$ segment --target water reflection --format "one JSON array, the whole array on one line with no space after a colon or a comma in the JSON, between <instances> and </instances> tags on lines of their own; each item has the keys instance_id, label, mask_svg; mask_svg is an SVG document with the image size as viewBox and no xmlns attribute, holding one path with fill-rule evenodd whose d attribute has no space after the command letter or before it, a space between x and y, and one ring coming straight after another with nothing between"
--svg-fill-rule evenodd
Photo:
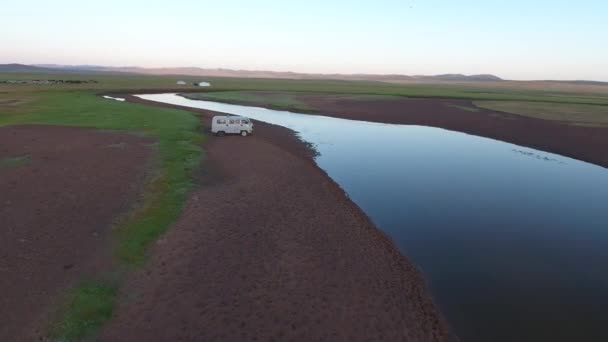
<instances>
[{"instance_id":1,"label":"water reflection","mask_svg":"<svg viewBox=\"0 0 608 342\"><path fill-rule=\"evenodd\" d=\"M290 128L298 132L302 139L315 144L320 154L316 161L382 229L391 235L397 245L422 269L442 310L463 341L608 341L608 333L604 326L608 323L608 183L608 172L604 168L553 154L480 137L428 127L381 124L202 101L194 101L170 94L140 96L146 99L246 116Z\"/></svg>"}]
</instances>

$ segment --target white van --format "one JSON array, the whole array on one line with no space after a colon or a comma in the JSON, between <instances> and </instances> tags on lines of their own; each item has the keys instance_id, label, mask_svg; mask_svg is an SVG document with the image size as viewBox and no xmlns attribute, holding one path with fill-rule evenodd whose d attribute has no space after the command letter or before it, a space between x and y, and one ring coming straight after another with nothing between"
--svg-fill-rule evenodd
<instances>
[{"instance_id":1,"label":"white van","mask_svg":"<svg viewBox=\"0 0 608 342\"><path fill-rule=\"evenodd\" d=\"M219 136L222 136L226 134L239 134L242 136L246 136L253 133L253 124L249 118L240 116L214 116L212 120L212 133L213 133Z\"/></svg>"}]
</instances>

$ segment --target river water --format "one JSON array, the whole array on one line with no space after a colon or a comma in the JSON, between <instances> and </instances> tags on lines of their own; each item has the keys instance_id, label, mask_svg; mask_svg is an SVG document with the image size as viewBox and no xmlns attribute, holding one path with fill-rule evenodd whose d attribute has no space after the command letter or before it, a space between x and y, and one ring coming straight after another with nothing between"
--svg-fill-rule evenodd
<instances>
[{"instance_id":1,"label":"river water","mask_svg":"<svg viewBox=\"0 0 608 342\"><path fill-rule=\"evenodd\" d=\"M204 101L189 100L174 94L139 95L144 99L239 115L289 128L297 132L302 140L312 143L320 154L315 160L348 194L420 269L425 276L434 297L456 334L465 341L608 341L608 170L598 166L542 151L467 134L429 127L373 123Z\"/></svg>"}]
</instances>

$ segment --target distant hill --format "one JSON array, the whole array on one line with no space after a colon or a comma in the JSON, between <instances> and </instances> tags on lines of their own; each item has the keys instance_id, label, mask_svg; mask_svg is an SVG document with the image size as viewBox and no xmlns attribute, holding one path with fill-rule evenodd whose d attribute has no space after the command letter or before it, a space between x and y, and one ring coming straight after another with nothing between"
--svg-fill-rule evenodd
<instances>
[{"instance_id":1,"label":"distant hill","mask_svg":"<svg viewBox=\"0 0 608 342\"><path fill-rule=\"evenodd\" d=\"M117 73L110 70L111 68L100 66L67 66L51 64L33 65L29 65L14 63L10 64L0 64L0 73L25 73L56 74L81 74L85 73L87 74L110 73Z\"/></svg>"},{"instance_id":2,"label":"distant hill","mask_svg":"<svg viewBox=\"0 0 608 342\"><path fill-rule=\"evenodd\" d=\"M584 85L591 85L608 86L608 82L597 81L579 80L566 81L554 80L548 80L544 82L548 82L563 83L569 84Z\"/></svg>"},{"instance_id":3,"label":"distant hill","mask_svg":"<svg viewBox=\"0 0 608 342\"><path fill-rule=\"evenodd\" d=\"M461 74L421 75L381 74L325 74L248 70L241 70L217 68L184 67L166 68L118 67L111 67L96 65L69 65L45 64L27 65L14 63L12 64L0 64L0 73L40 73L55 74L64 73L113 74L122 73L156 75L195 76L206 77L264 78L291 79L315 79L372 81L401 83L418 82L432 83L443 82L498 82L503 83L503 78L490 74L467 75ZM549 80L532 82L543 82L595 86L608 86L608 82L580 80Z\"/></svg>"},{"instance_id":4,"label":"distant hill","mask_svg":"<svg viewBox=\"0 0 608 342\"><path fill-rule=\"evenodd\" d=\"M49 69L35 66L20 64L12 63L14 64L0 64L0 72L5 73L32 73L53 72L57 71L54 69Z\"/></svg>"},{"instance_id":5,"label":"distant hill","mask_svg":"<svg viewBox=\"0 0 608 342\"><path fill-rule=\"evenodd\" d=\"M223 69L210 69L194 67L164 68L121 67L123 68L109 68L105 70L160 75L187 75L191 76L224 77L265 78L307 79L324 79L347 80L389 81L428 80L472 81L501 81L502 79L493 75L476 75L468 76L460 74L453 74L433 76L414 76L395 74L327 74L304 73L288 72L243 70Z\"/></svg>"},{"instance_id":6,"label":"distant hill","mask_svg":"<svg viewBox=\"0 0 608 342\"><path fill-rule=\"evenodd\" d=\"M445 81L501 81L504 80L494 75L488 74L471 75L469 76L461 74L442 74L444 75L428 76L418 76L424 79L429 79Z\"/></svg>"},{"instance_id":7,"label":"distant hill","mask_svg":"<svg viewBox=\"0 0 608 342\"><path fill-rule=\"evenodd\" d=\"M473 75L469 76L460 74L451 74L432 76L414 76L395 74L324 74L249 70L240 70L217 68L180 67L170 68L115 67L109 67L94 65L68 65L46 64L38 64L32 67L46 68L45 69L64 72L87 71L93 72L132 73L154 75L176 75L210 77L266 78L291 79L321 79L344 80L387 81L501 81L502 79L493 75Z\"/></svg>"},{"instance_id":8,"label":"distant hill","mask_svg":"<svg viewBox=\"0 0 608 342\"><path fill-rule=\"evenodd\" d=\"M78 70L91 71L104 71L109 68L104 66L92 65L70 65L48 64L36 64L32 66L34 66L44 68L58 69L72 71Z\"/></svg>"}]
</instances>

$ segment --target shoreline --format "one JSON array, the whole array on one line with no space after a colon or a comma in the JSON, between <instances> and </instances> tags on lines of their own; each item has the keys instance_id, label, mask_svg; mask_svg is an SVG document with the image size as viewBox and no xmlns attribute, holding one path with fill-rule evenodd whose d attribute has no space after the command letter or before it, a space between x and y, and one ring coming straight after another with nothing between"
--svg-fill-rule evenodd
<instances>
[{"instance_id":1,"label":"shoreline","mask_svg":"<svg viewBox=\"0 0 608 342\"><path fill-rule=\"evenodd\" d=\"M341 298L333 305L327 305L333 299L323 296L325 309L312 310L322 312L336 311L351 317L345 321L337 318L333 325L319 323L322 327L306 324L305 337L318 336L322 333L331 333L346 339L345 333L364 323L370 323L362 315L370 315L384 307L387 312L376 312L379 317L388 313L390 308L401 312L400 328L367 329L366 336L390 336L425 341L450 341L455 339L433 301L423 276L408 258L400 253L389 236L376 227L368 217L326 173L314 161L315 150L302 142L290 129L256 121L256 130L253 136L241 139L237 137L210 138L203 144L207 156L199 179L200 185L191 195L184 213L172 229L161 240L173 240L182 242L162 242L169 245L182 246L183 228L201 224L190 218L201 214L190 210L210 192L218 191L229 192L238 191L248 193L247 188L260 188L256 195L274 204L273 209L284 204L285 200L274 202L271 198L283 196L280 190L268 186L265 173L274 173L273 182L289 184L291 194L289 207L297 208L294 213L284 212L276 218L248 207L243 209L253 217L261 215L259 223L249 228L274 231L284 244L294 244L293 251L306 250L294 257L298 261L276 266L289 273L304 266L300 259L323 259L311 272L310 279L304 275L291 291L328 292L327 278L348 279L360 277L363 284L345 281L331 285L343 289L335 296ZM119 304L118 315L102 332L102 337L109 340L127 336L134 338L138 336L136 331L152 338L155 334L147 335L146 329L127 329L130 324L121 321L142 311L143 307ZM150 288L145 275L159 271L158 258L167 258L171 252L155 245L152 251L152 266L130 278L124 289L138 288L138 293ZM181 109L197 114L201 119L207 135L211 118L216 112L143 100L130 95L113 92L117 96L124 97L127 101L148 105ZM247 165L223 157L222 150L231 147L251 149L252 158ZM398 297L402 298L384 299L384 305L368 304L348 312L342 312L358 300L379 300L390 293ZM272 303L281 301L284 289L271 286L272 291L264 292L263 296ZM335 234L336 242L329 238L311 245L318 237L312 233L298 230L306 226L320 234ZM333 271L324 268L326 263L349 263L358 259L362 264L341 269L335 265ZM274 259L280 256L260 251L261 256L248 259L247 263L266 258ZM283 225L269 226L267 220L289 221L287 232L282 230ZM234 234L242 234L241 227L223 223L220 227L234 230ZM256 160L256 155L267 159L273 168L267 169ZM191 235L188 240L197 239L204 233L187 229ZM338 223L319 230L321 225L326 225L323 215L330 221L334 219ZM147 307L144 311L162 312L167 308ZM306 285L315 275L319 277L317 286ZM372 254L365 257L373 261L361 260L360 249ZM335 259L336 249L351 251ZM169 339L180 336L168 332L159 332ZM232 188L234 182L243 182L238 190ZM213 196L212 202L222 202L223 197ZM248 204L264 207L265 203L256 201ZM241 312L231 314L234 319L241 319ZM321 208L316 202L315 194L320 194ZM198 252L180 257L196 258ZM193 325L202 323L188 316ZM386 273L370 277L380 269ZM228 276L219 270L218 279ZM296 314L293 320L302 321L301 315ZM264 273L259 281L263 283L268 275ZM303 275L292 274L287 278L297 278ZM349 235L357 233L356 243ZM213 222L205 223L213 226L214 217L206 217ZM217 327L219 333L229 327ZM275 328L282 328L275 318ZM267 339L274 334L261 334ZM307 215L301 217L303 208ZM301 179L309 179L308 185ZM327 211L333 213L329 219ZM241 268L240 263L232 266ZM247 147L241 144L247 140ZM300 165L295 170L293 164ZM147 305L157 305L148 301ZM209 248L219 247L212 244Z\"/></svg>"},{"instance_id":2,"label":"shoreline","mask_svg":"<svg viewBox=\"0 0 608 342\"><path fill-rule=\"evenodd\" d=\"M381 123L425 126L439 128L479 136L560 155L603 167L608 169L608 156L605 152L608 148L608 128L575 125L560 121L552 121L534 118L511 113L489 110L475 106L471 100L428 97L406 98L396 101L352 101L344 100L327 102L322 96L302 93L298 99L314 108L309 110L297 110L298 113L320 115L337 118ZM259 106L273 110L290 111L291 109L280 106L265 104L257 104L245 101L232 100L228 101L214 101L223 103L247 106ZM468 107L475 111L467 111L457 107ZM176 92L180 96L191 92Z\"/></svg>"}]
</instances>

